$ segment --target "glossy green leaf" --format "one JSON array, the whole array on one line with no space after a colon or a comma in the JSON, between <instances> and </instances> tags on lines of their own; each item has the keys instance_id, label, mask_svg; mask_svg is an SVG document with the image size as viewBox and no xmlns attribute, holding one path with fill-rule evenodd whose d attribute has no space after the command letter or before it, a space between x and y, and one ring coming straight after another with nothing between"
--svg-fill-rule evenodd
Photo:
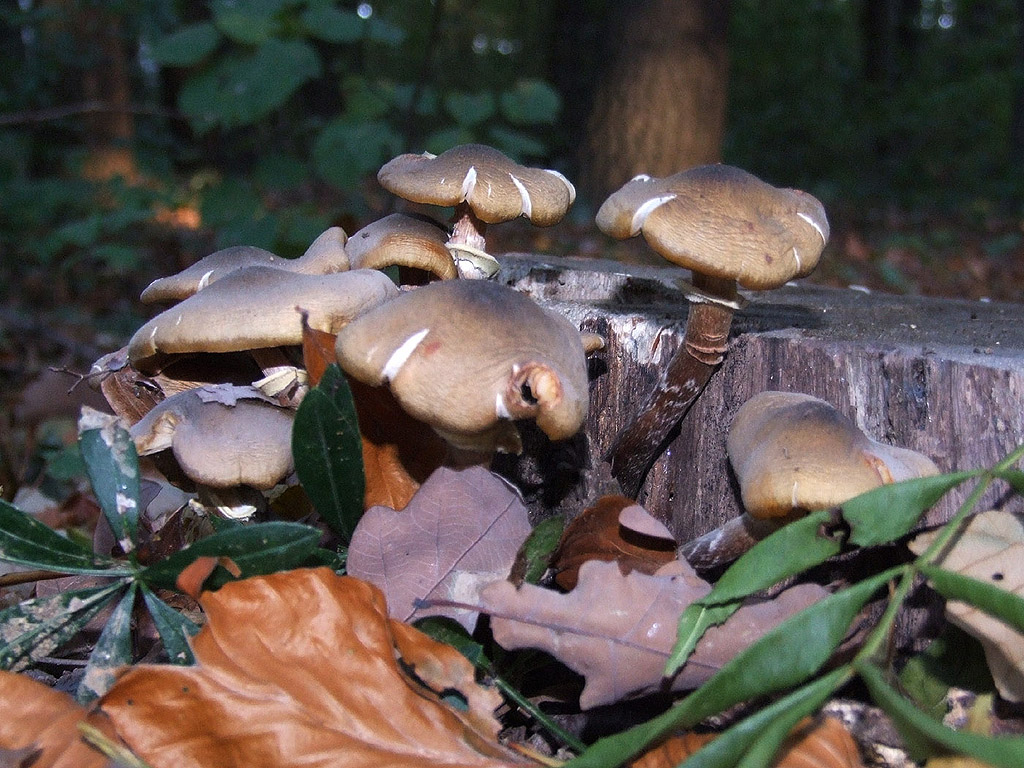
<instances>
[{"instance_id":1,"label":"glossy green leaf","mask_svg":"<svg viewBox=\"0 0 1024 768\"><path fill-rule=\"evenodd\" d=\"M64 592L50 597L27 600L0 612L0 668L15 671L26 667L34 660L50 655L84 628L126 586L124 581L108 585Z\"/></svg>"},{"instance_id":2,"label":"glossy green leaf","mask_svg":"<svg viewBox=\"0 0 1024 768\"><path fill-rule=\"evenodd\" d=\"M965 601L985 612L998 618L1024 633L1024 598L994 585L965 575L929 565L921 565L920 570L929 580L934 589L948 599Z\"/></svg>"},{"instance_id":3,"label":"glossy green leaf","mask_svg":"<svg viewBox=\"0 0 1024 768\"><path fill-rule=\"evenodd\" d=\"M1017 494L1024 495L1024 471L1014 468L1006 469L994 472L994 476L1001 478L1011 486Z\"/></svg>"},{"instance_id":4,"label":"glossy green leaf","mask_svg":"<svg viewBox=\"0 0 1024 768\"><path fill-rule=\"evenodd\" d=\"M889 543L908 534L925 511L932 506L947 492L967 479L977 476L978 472L958 472L949 474L909 480L882 486L860 495L842 505L842 516L851 528L850 543L864 547Z\"/></svg>"},{"instance_id":5,"label":"glossy green leaf","mask_svg":"<svg viewBox=\"0 0 1024 768\"><path fill-rule=\"evenodd\" d=\"M119 670L132 662L132 640L131 636L132 614L138 585L132 583L109 617L89 657L84 676L77 690L76 698L80 704L86 704L105 694L113 683Z\"/></svg>"},{"instance_id":6,"label":"glossy green leaf","mask_svg":"<svg viewBox=\"0 0 1024 768\"><path fill-rule=\"evenodd\" d=\"M360 436L354 402L346 380L339 367L333 363L325 372L318 386L308 392L296 413L292 438L293 455L299 480L322 519L339 536L347 543L362 513L365 485Z\"/></svg>"},{"instance_id":7,"label":"glossy green leaf","mask_svg":"<svg viewBox=\"0 0 1024 768\"><path fill-rule=\"evenodd\" d=\"M164 602L143 583L141 589L144 600L171 663L181 665L192 665L195 661L189 641L199 630L199 626Z\"/></svg>"},{"instance_id":8,"label":"glossy green leaf","mask_svg":"<svg viewBox=\"0 0 1024 768\"><path fill-rule=\"evenodd\" d=\"M554 124L561 109L561 99L557 91L548 83L540 79L524 78L517 81L514 87L501 93L500 100L502 113L511 123L519 125L544 124Z\"/></svg>"},{"instance_id":9,"label":"glossy green leaf","mask_svg":"<svg viewBox=\"0 0 1024 768\"><path fill-rule=\"evenodd\" d=\"M970 733L954 731L926 714L917 708L886 681L881 671L872 665L866 663L857 670L866 684L874 701L890 715L905 738L920 743L922 739L929 741L942 748L973 757L997 768L1020 768L1024 754L1024 736L1004 737L991 737Z\"/></svg>"},{"instance_id":10,"label":"glossy green leaf","mask_svg":"<svg viewBox=\"0 0 1024 768\"><path fill-rule=\"evenodd\" d=\"M946 698L949 688L956 687L973 691L977 693L994 691L994 683L986 662L983 649L979 641L955 625L947 623L938 637L930 643L924 651L911 657L899 675L900 688L924 711L939 719L945 715L948 709Z\"/></svg>"},{"instance_id":11,"label":"glossy green leaf","mask_svg":"<svg viewBox=\"0 0 1024 768\"><path fill-rule=\"evenodd\" d=\"M303 11L300 17L301 22L306 31L312 36L327 42L340 44L357 42L363 35L367 24L354 12L340 9L327 4L315 4Z\"/></svg>"},{"instance_id":12,"label":"glossy green leaf","mask_svg":"<svg viewBox=\"0 0 1024 768\"><path fill-rule=\"evenodd\" d=\"M0 559L26 566L69 573L104 575L124 575L130 573L129 569L115 567L115 561L95 555L92 551L58 534L47 526L4 501L0 500Z\"/></svg>"},{"instance_id":13,"label":"glossy green leaf","mask_svg":"<svg viewBox=\"0 0 1024 768\"><path fill-rule=\"evenodd\" d=\"M93 411L85 411L79 422L79 446L94 493L108 523L123 552L128 553L134 549L137 542L140 492L139 465L135 445L126 429L122 427L116 417Z\"/></svg>"},{"instance_id":14,"label":"glossy green leaf","mask_svg":"<svg viewBox=\"0 0 1024 768\"><path fill-rule=\"evenodd\" d=\"M541 521L532 531L520 548L514 570L521 578L524 583L537 584L547 569L550 558L558 544L565 526L565 517L558 515Z\"/></svg>"},{"instance_id":15,"label":"glossy green leaf","mask_svg":"<svg viewBox=\"0 0 1024 768\"><path fill-rule=\"evenodd\" d=\"M220 33L211 22L201 22L184 26L157 41L153 46L151 55L157 63L167 66L188 66L199 62L215 49L221 38Z\"/></svg>"},{"instance_id":16,"label":"glossy green leaf","mask_svg":"<svg viewBox=\"0 0 1024 768\"><path fill-rule=\"evenodd\" d=\"M268 574L301 566L315 551L321 535L320 530L302 524L286 522L271 522L229 529L214 534L198 541L140 572L139 579L151 586L175 589L177 576L186 567L199 557L204 556L229 558L241 571L240 578ZM205 583L206 588L214 589L233 579L227 571L218 567Z\"/></svg>"},{"instance_id":17,"label":"glossy green leaf","mask_svg":"<svg viewBox=\"0 0 1024 768\"><path fill-rule=\"evenodd\" d=\"M828 699L851 675L850 669L844 666L798 689L732 726L681 764L681 768L767 768L773 764L780 746L799 721L817 711Z\"/></svg>"},{"instance_id":18,"label":"glossy green leaf","mask_svg":"<svg viewBox=\"0 0 1024 768\"><path fill-rule=\"evenodd\" d=\"M677 633L677 638L666 665L665 676L673 676L687 661L708 628L723 623L743 604L739 601L717 605L704 605L702 601L695 601L688 606L680 617Z\"/></svg>"}]
</instances>

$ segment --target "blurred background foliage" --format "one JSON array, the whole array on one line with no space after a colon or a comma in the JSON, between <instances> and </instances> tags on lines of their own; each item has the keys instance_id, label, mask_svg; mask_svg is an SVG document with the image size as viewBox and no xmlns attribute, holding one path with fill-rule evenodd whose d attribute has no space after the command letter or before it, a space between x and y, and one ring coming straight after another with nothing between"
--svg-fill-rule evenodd
<instances>
[{"instance_id":1,"label":"blurred background foliage","mask_svg":"<svg viewBox=\"0 0 1024 768\"><path fill-rule=\"evenodd\" d=\"M342 224L348 232L389 211L394 203L373 181L378 166L400 151L439 151L465 141L489 143L521 161L558 168L574 179L603 149L585 140L593 128L588 111L611 86L601 76L614 56L664 55L721 44L720 81L703 83L724 104L724 126L702 152L672 160L674 170L713 158L741 166L774 183L802 187L822 197L836 222L887 221L886 244L926 251L959 242L958 227L988 227L983 256L1015 254L1021 245L1024 60L1024 2L1007 0L684 0L382 0L362 2L335 0L15 0L0 7L0 246L6 300L69 304L89 294L113 334L135 323L134 289L158 274L174 271L217 247L244 243L295 256L327 225ZM663 54L650 36L658 29L629 30L630 18L654 27L683 8L695 9L696 39ZM676 95L662 85L631 110L654 122L674 111ZM605 189L584 182L575 225L585 228ZM885 287L908 291L899 263L889 263ZM577 247L575 230L552 247L561 252L600 250ZM925 232L901 225L945 216ZM723 28L709 32L711 5ZM625 145L644 143L626 131Z\"/></svg>"}]
</instances>

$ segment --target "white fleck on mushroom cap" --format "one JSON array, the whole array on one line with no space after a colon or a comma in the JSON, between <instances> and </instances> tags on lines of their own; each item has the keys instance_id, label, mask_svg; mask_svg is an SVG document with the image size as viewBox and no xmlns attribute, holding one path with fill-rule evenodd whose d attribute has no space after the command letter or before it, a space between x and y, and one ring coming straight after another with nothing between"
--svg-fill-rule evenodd
<instances>
[{"instance_id":1,"label":"white fleck on mushroom cap","mask_svg":"<svg viewBox=\"0 0 1024 768\"><path fill-rule=\"evenodd\" d=\"M160 369L164 356L193 352L230 352L300 344L302 339L302 311L307 312L310 328L334 334L357 315L398 294L398 289L386 275L376 270L356 270L323 275L305 275L268 267L258 266L237 270L153 318L137 331L128 344L129 361L136 369L146 372Z\"/></svg>"},{"instance_id":2,"label":"white fleck on mushroom cap","mask_svg":"<svg viewBox=\"0 0 1024 768\"><path fill-rule=\"evenodd\" d=\"M272 488L292 472L291 434L295 411L270 403L256 388L225 385L187 390L169 397L156 406L129 430L139 454L148 455L170 448L182 471L195 482L212 488L225 488L246 485L262 490Z\"/></svg>"},{"instance_id":3,"label":"white fleck on mushroom cap","mask_svg":"<svg viewBox=\"0 0 1024 768\"><path fill-rule=\"evenodd\" d=\"M746 288L759 290L777 287L794 278L808 275L815 268L829 236L829 226L823 206L816 198L798 190L777 188L740 169L725 165L704 165L662 179L639 175L613 194L601 206L595 219L600 230L613 237L623 239L641 233L655 251L675 264L709 276L733 279Z\"/></svg>"},{"instance_id":4,"label":"white fleck on mushroom cap","mask_svg":"<svg viewBox=\"0 0 1024 768\"><path fill-rule=\"evenodd\" d=\"M233 246L210 254L176 274L154 280L140 295L141 302L148 303L183 300L236 270L251 266L267 266L307 274L323 274L344 271L350 267L345 250L346 235L340 227L331 227L319 236L301 257L294 259L281 258L266 250L252 246Z\"/></svg>"},{"instance_id":5,"label":"white fleck on mushroom cap","mask_svg":"<svg viewBox=\"0 0 1024 768\"><path fill-rule=\"evenodd\" d=\"M452 444L464 449L517 451L520 445L511 421L531 417L550 439L566 439L578 431L586 417L589 393L586 362L581 335L569 321L510 288L493 282L457 280L432 283L403 294L358 318L339 332L336 350L342 369L358 380L375 387L387 383L404 411L428 424Z\"/></svg>"},{"instance_id":6,"label":"white fleck on mushroom cap","mask_svg":"<svg viewBox=\"0 0 1024 768\"><path fill-rule=\"evenodd\" d=\"M839 505L864 492L888 483L937 474L939 470L930 458L911 450L882 444L869 438L829 403L806 394L768 391L753 396L736 412L727 440L728 455L739 482L744 509L756 518L785 516L795 512L823 509Z\"/></svg>"},{"instance_id":7,"label":"white fleck on mushroom cap","mask_svg":"<svg viewBox=\"0 0 1024 768\"><path fill-rule=\"evenodd\" d=\"M445 244L448 238L447 232L435 223L401 214L395 213L373 222L353 234L346 247L352 269L366 268L381 269L391 266L412 267L428 271L443 279L452 279L458 276L455 263Z\"/></svg>"},{"instance_id":8,"label":"white fleck on mushroom cap","mask_svg":"<svg viewBox=\"0 0 1024 768\"><path fill-rule=\"evenodd\" d=\"M455 206L466 201L480 220L490 224L507 221L523 215L537 226L551 226L562 219L575 199L575 187L560 173L553 170L526 167L516 163L498 150L482 145L468 144L454 147L437 156L426 154L403 154L386 163L378 172L378 181L388 191L412 202L444 206Z\"/></svg>"}]
</instances>

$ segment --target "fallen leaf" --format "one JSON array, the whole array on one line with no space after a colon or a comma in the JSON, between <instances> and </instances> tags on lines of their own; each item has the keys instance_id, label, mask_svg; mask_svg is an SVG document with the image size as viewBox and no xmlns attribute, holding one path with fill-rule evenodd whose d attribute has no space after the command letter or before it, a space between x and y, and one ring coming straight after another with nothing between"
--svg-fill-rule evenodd
<instances>
[{"instance_id":1,"label":"fallen leaf","mask_svg":"<svg viewBox=\"0 0 1024 768\"><path fill-rule=\"evenodd\" d=\"M87 721L111 737L114 731L101 715L90 715L68 695L52 689L22 674L0 671L0 709L4 714L0 721L0 757L10 757L10 753L23 753L27 761L10 763L38 768L99 768L112 765L103 755L91 748L81 740L78 728L79 723Z\"/></svg>"},{"instance_id":2,"label":"fallen leaf","mask_svg":"<svg viewBox=\"0 0 1024 768\"><path fill-rule=\"evenodd\" d=\"M963 574L1024 597L1024 521L1009 512L998 510L991 510L974 516L957 539L935 563L945 569ZM962 601L947 601L945 612L949 620L979 640L998 691L1003 698L1012 702L1024 702L1024 633ZM923 553L939 533L931 530L916 537L908 544L915 554Z\"/></svg>"},{"instance_id":3,"label":"fallen leaf","mask_svg":"<svg viewBox=\"0 0 1024 768\"><path fill-rule=\"evenodd\" d=\"M551 561L556 583L566 591L575 588L579 566L589 560L616 561L624 575L634 570L650 574L675 559L675 543L670 532L631 499L623 496L604 496L568 524Z\"/></svg>"},{"instance_id":4,"label":"fallen leaf","mask_svg":"<svg viewBox=\"0 0 1024 768\"><path fill-rule=\"evenodd\" d=\"M474 684L472 666L455 650L389 618L383 595L370 584L322 568L296 570L234 582L201 597L208 622L193 641L196 667L139 665L129 669L99 703L127 744L154 768L173 766L312 768L319 766L419 768L426 766L506 766L520 761L497 742L498 723L491 712L501 701L499 694ZM441 701L441 694L459 693L469 709L463 713Z\"/></svg>"},{"instance_id":5,"label":"fallen leaf","mask_svg":"<svg viewBox=\"0 0 1024 768\"><path fill-rule=\"evenodd\" d=\"M302 348L303 366L307 372L309 387L318 385L327 367L332 364L337 362L334 350L336 335L328 332L312 328L308 324L308 314L302 314Z\"/></svg>"},{"instance_id":6,"label":"fallen leaf","mask_svg":"<svg viewBox=\"0 0 1024 768\"><path fill-rule=\"evenodd\" d=\"M432 615L450 616L471 632L477 618L477 611L447 606L418 607L420 600L441 600L476 605L480 586L507 577L520 545L530 533L527 510L519 494L494 473L479 465L458 470L441 467L429 477L403 512L381 506L372 507L362 516L350 542L347 564L348 573L377 585L384 591L393 617L405 621Z\"/></svg>"},{"instance_id":7,"label":"fallen leaf","mask_svg":"<svg viewBox=\"0 0 1024 768\"><path fill-rule=\"evenodd\" d=\"M735 655L785 619L827 595L819 585L799 585L786 590L772 600L751 602L738 610L728 621L707 631L686 664L672 680L664 680L662 673L676 637L679 616L691 602L706 595L711 589L686 563L677 560L650 576L636 571L624 576L616 563L591 560L580 566L578 586L566 595L528 584L517 589L509 582L497 582L481 590L481 611L491 614L491 626L496 642L509 649L528 647L544 650L587 679L579 703L585 709L660 690L688 690L698 687Z\"/></svg>"},{"instance_id":8,"label":"fallen leaf","mask_svg":"<svg viewBox=\"0 0 1024 768\"><path fill-rule=\"evenodd\" d=\"M853 737L841 721L833 717L824 717L817 721L807 718L797 725L782 744L778 757L772 764L772 768L863 768L863 763ZM668 739L630 763L628 768L674 768L715 738L715 734L697 734L689 732Z\"/></svg>"}]
</instances>

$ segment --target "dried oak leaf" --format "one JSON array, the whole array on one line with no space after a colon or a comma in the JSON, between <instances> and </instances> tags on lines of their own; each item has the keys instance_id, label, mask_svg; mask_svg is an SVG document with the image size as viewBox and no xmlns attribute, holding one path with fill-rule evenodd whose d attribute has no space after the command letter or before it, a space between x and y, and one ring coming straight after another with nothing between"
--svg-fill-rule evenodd
<instances>
[{"instance_id":1,"label":"dried oak leaf","mask_svg":"<svg viewBox=\"0 0 1024 768\"><path fill-rule=\"evenodd\" d=\"M375 584L385 593L392 616L403 621L434 615L450 616L472 632L478 613L474 610L439 605L418 607L420 600L437 600L476 605L480 587L508 576L520 545L531 532L527 511L519 494L497 475L478 465L458 470L443 467L433 473L402 512L379 505L368 510L359 521L349 545L347 573Z\"/></svg>"},{"instance_id":2,"label":"dried oak leaf","mask_svg":"<svg viewBox=\"0 0 1024 768\"><path fill-rule=\"evenodd\" d=\"M936 564L948 570L955 571L1024 597L1024 521L1009 512L998 510L991 510L975 516ZM1024 633L962 601L948 601L945 611L948 619L980 641L995 684L1001 696L1011 702L1024 702ZM927 532L916 537L908 546L917 554L923 553L939 532Z\"/></svg>"},{"instance_id":3,"label":"dried oak leaf","mask_svg":"<svg viewBox=\"0 0 1024 768\"><path fill-rule=\"evenodd\" d=\"M343 765L347 768L447 766L508 766L518 761L496 741L499 725L492 713L501 696L474 683L472 666L457 651L389 618L383 595L370 584L322 568L291 571L234 582L201 598L208 622L193 641L196 667L137 665L121 676L99 705L134 752L155 768L175 766L310 768ZM467 706L464 713L442 702L441 693L460 693Z\"/></svg>"},{"instance_id":4,"label":"dried oak leaf","mask_svg":"<svg viewBox=\"0 0 1024 768\"><path fill-rule=\"evenodd\" d=\"M711 588L683 561L675 561L652 575L635 572L623 576L616 563L592 560L580 566L578 586L566 595L527 584L517 590L510 582L496 582L481 591L481 611L491 614L491 627L496 641L508 649L530 647L545 650L587 679L579 703L585 709L660 690L689 690L699 686L740 651L770 629L827 594L819 585L800 585L786 590L772 600L752 602L739 609L727 622L707 630L688 662L671 681L661 676L675 639L679 616L691 602L707 594Z\"/></svg>"},{"instance_id":5,"label":"dried oak leaf","mask_svg":"<svg viewBox=\"0 0 1024 768\"><path fill-rule=\"evenodd\" d=\"M30 766L34 768L101 768L112 765L107 758L83 742L77 725L82 722L88 722L112 738L113 730L105 718L96 714L90 715L68 695L52 689L22 674L0 671L0 747L0 760L11 757L11 764Z\"/></svg>"},{"instance_id":6,"label":"dried oak leaf","mask_svg":"<svg viewBox=\"0 0 1024 768\"><path fill-rule=\"evenodd\" d=\"M777 758L772 764L773 768L863 768L863 763L853 737L841 721L833 717L827 717L817 720L806 718L797 725L782 744ZM629 764L628 768L673 768L695 753L714 738L715 734L697 734L688 732L668 739L650 750Z\"/></svg>"},{"instance_id":7,"label":"dried oak leaf","mask_svg":"<svg viewBox=\"0 0 1024 768\"><path fill-rule=\"evenodd\" d=\"M599 498L596 503L570 522L563 533L551 561L551 567L555 572L555 583L568 591L575 587L580 564L589 560L616 561L624 574L634 570L651 574L675 559L675 543L670 532L634 501L626 497L610 495Z\"/></svg>"}]
</instances>

